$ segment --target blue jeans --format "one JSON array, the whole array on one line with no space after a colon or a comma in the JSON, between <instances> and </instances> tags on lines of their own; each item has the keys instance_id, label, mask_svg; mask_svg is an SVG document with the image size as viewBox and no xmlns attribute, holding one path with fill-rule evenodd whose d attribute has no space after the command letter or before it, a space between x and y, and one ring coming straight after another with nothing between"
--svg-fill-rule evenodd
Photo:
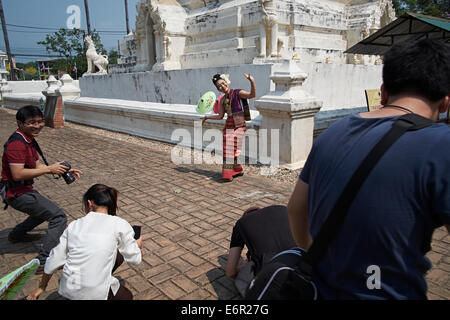
<instances>
[{"instance_id":1,"label":"blue jeans","mask_svg":"<svg viewBox=\"0 0 450 320\"><path fill-rule=\"evenodd\" d=\"M43 266L50 252L59 242L60 237L67 225L67 217L63 210L61 209L51 201L35 190L32 190L24 194L14 198L8 198L7 203L15 209L29 215L29 217L24 221L16 226L10 233L14 236L19 237L32 230L43 222L48 221L48 228L46 237L44 238L42 247L37 258Z\"/></svg>"}]
</instances>

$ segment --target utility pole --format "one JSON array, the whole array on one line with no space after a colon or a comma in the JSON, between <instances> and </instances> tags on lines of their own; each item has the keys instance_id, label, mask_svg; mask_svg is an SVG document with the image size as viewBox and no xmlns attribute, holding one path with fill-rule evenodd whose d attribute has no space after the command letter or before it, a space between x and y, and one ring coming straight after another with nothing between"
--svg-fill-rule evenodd
<instances>
[{"instance_id":1,"label":"utility pole","mask_svg":"<svg viewBox=\"0 0 450 320\"><path fill-rule=\"evenodd\" d=\"M89 12L88 4L88 0L84 0L84 3L86 15L86 19L88 35L91 35L90 23Z\"/></svg>"},{"instance_id":2,"label":"utility pole","mask_svg":"<svg viewBox=\"0 0 450 320\"><path fill-rule=\"evenodd\" d=\"M12 57L10 49L8 36L7 32L6 25L3 8L2 4L2 0L0 0L0 15L2 26L5 43L7 54L10 65L10 72L11 80L16 80L15 62Z\"/></svg>"},{"instance_id":3,"label":"utility pole","mask_svg":"<svg viewBox=\"0 0 450 320\"><path fill-rule=\"evenodd\" d=\"M128 0L124 0L125 2L125 8L126 20L126 24L127 36L130 33L129 26L128 9Z\"/></svg>"}]
</instances>

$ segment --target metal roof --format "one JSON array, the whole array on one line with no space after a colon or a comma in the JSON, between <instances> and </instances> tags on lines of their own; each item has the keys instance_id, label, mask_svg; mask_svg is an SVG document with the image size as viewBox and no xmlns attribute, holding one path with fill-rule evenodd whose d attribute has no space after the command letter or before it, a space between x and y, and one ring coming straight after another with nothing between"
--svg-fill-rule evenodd
<instances>
[{"instance_id":1,"label":"metal roof","mask_svg":"<svg viewBox=\"0 0 450 320\"><path fill-rule=\"evenodd\" d=\"M426 38L435 39L442 39L443 41L450 42L450 20L407 12L375 33L361 41L344 52L347 53L377 55L383 55L392 45L406 41L412 41Z\"/></svg>"}]
</instances>

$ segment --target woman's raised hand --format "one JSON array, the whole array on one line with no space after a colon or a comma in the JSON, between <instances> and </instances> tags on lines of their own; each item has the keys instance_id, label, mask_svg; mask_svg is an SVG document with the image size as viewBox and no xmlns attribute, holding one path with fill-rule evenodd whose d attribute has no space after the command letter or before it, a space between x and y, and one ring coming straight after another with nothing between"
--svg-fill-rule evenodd
<instances>
[{"instance_id":1,"label":"woman's raised hand","mask_svg":"<svg viewBox=\"0 0 450 320\"><path fill-rule=\"evenodd\" d=\"M254 81L254 79L252 75L248 74L244 74L244 77L250 81Z\"/></svg>"}]
</instances>

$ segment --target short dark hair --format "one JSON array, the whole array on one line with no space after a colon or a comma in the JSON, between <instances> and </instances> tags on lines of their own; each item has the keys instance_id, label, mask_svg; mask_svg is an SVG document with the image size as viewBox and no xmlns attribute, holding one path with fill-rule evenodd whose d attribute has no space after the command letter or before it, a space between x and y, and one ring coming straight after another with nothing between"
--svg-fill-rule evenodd
<instances>
[{"instance_id":1,"label":"short dark hair","mask_svg":"<svg viewBox=\"0 0 450 320\"><path fill-rule=\"evenodd\" d=\"M108 214L114 216L116 215L117 208L117 204L118 190L114 188L107 186L103 184L95 184L90 187L83 197L83 201L84 209L87 213L89 211L89 207L88 200L93 201L96 206L104 206L108 208Z\"/></svg>"},{"instance_id":2,"label":"short dark hair","mask_svg":"<svg viewBox=\"0 0 450 320\"><path fill-rule=\"evenodd\" d=\"M426 39L422 40L404 42L393 46L385 53L383 70L382 75L385 88L388 94L393 95L403 93L416 93L434 102L439 100L450 93L450 45L443 41L437 40Z\"/></svg>"},{"instance_id":3,"label":"short dark hair","mask_svg":"<svg viewBox=\"0 0 450 320\"><path fill-rule=\"evenodd\" d=\"M221 76L220 74L216 74L212 77L212 81L215 86L216 84L219 80L224 80Z\"/></svg>"},{"instance_id":4,"label":"short dark hair","mask_svg":"<svg viewBox=\"0 0 450 320\"><path fill-rule=\"evenodd\" d=\"M36 116L39 116L43 118L43 114L40 108L36 106L32 105L27 105L22 107L17 111L16 116L16 120L23 122L27 121L25 120L31 118L32 118Z\"/></svg>"}]
</instances>

